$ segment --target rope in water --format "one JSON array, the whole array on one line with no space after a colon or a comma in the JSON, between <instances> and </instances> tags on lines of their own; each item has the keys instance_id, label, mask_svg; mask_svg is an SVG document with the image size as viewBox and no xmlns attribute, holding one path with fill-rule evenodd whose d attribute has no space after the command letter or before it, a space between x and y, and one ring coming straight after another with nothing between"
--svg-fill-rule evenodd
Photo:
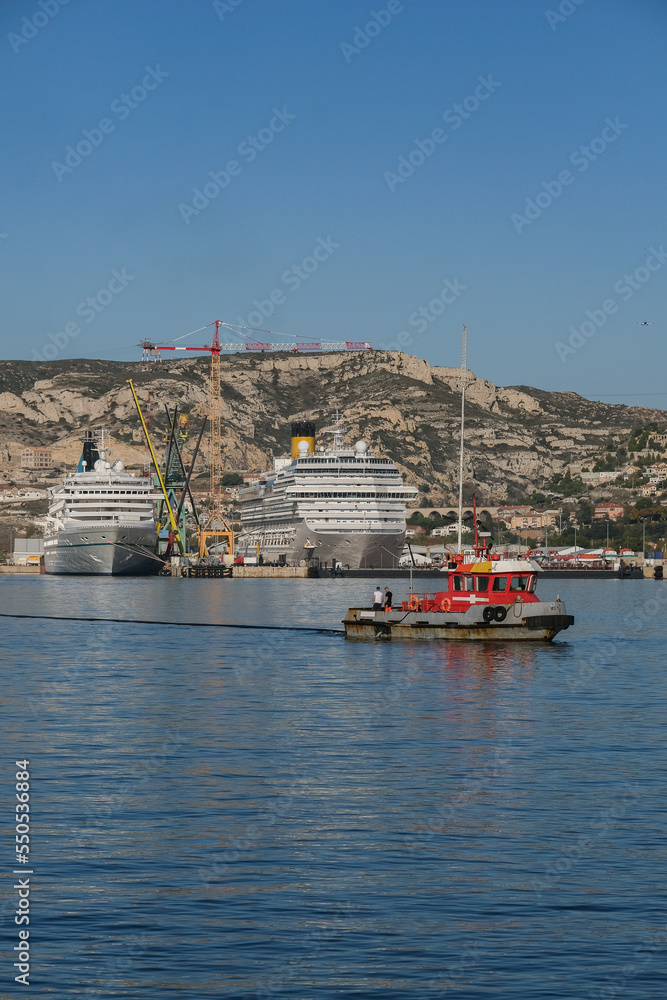
<instances>
[{"instance_id":1,"label":"rope in water","mask_svg":"<svg viewBox=\"0 0 667 1000\"><path fill-rule=\"evenodd\" d=\"M180 627L205 627L256 630L289 631L311 632L330 635L345 635L344 630L321 627L288 626L206 622L180 622L138 619L124 619L92 617L57 616L2 612L0 617L7 618L59 621L88 622L171 626Z\"/></svg>"}]
</instances>

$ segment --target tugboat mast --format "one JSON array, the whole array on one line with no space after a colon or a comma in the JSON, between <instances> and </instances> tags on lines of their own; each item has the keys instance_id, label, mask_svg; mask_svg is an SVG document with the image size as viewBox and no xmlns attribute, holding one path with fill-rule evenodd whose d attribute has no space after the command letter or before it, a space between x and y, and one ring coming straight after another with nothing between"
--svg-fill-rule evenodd
<instances>
[{"instance_id":1,"label":"tugboat mast","mask_svg":"<svg viewBox=\"0 0 667 1000\"><path fill-rule=\"evenodd\" d=\"M462 338L461 383L461 424L460 447L459 482L458 532L457 552L460 554L462 550L462 525L464 458L464 423L465 401L465 393L467 373L467 327L463 325Z\"/></svg>"}]
</instances>

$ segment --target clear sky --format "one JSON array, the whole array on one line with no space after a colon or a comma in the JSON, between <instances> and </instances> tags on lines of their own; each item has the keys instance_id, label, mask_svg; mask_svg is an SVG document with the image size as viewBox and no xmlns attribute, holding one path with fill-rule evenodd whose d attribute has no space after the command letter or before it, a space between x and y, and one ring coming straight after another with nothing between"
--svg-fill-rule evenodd
<instances>
[{"instance_id":1,"label":"clear sky","mask_svg":"<svg viewBox=\"0 0 667 1000\"><path fill-rule=\"evenodd\" d=\"M469 327L469 367L498 384L525 384L615 401L667 407L665 340L667 220L665 209L665 94L667 90L667 2L661 0L284 0L4 0L0 5L0 81L3 103L0 228L1 348L4 358L140 358L139 339L170 340L220 318L314 339L369 340L376 347L400 347L437 365L459 365L461 325Z\"/></svg>"}]
</instances>

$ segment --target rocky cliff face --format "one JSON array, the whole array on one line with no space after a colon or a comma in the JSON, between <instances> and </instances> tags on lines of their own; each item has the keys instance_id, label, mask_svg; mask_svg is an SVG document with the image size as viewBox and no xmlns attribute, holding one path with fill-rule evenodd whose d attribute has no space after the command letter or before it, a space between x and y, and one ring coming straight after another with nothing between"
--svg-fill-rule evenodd
<instances>
[{"instance_id":1,"label":"rocky cliff face","mask_svg":"<svg viewBox=\"0 0 667 1000\"><path fill-rule=\"evenodd\" d=\"M320 426L331 424L336 408L340 410L350 443L363 436L377 452L391 457L413 483L431 483L430 499L452 502L458 480L458 447L460 428L460 372L456 369L429 366L427 362L398 352L380 351L305 355L239 355L222 357L224 464L229 470L262 469L288 448L290 421L311 418ZM148 371L133 363L83 360L46 363L0 362L0 461L10 454L12 468L25 445L51 447L55 460L72 466L79 459L82 430L103 425L111 435L113 454L133 469L143 466L145 451L142 434L127 380L132 377L144 409L150 396L152 425L158 446L167 426L164 403L190 414L190 429L183 451L190 456L202 415L210 411L207 359L153 364ZM664 411L591 402L571 393L551 393L524 387L501 388L468 372L466 419L466 490L487 501L525 495L573 460L589 464L609 447L625 445L633 427L654 420L667 422ZM199 471L208 470L208 448L204 446Z\"/></svg>"}]
</instances>

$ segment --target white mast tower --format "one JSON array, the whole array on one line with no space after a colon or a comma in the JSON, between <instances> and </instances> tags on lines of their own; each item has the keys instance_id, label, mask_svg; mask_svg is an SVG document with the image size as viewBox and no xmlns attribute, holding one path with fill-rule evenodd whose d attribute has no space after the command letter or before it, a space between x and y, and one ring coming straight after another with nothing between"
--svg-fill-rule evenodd
<instances>
[{"instance_id":1,"label":"white mast tower","mask_svg":"<svg viewBox=\"0 0 667 1000\"><path fill-rule=\"evenodd\" d=\"M461 371L461 423L460 446L459 481L458 533L458 537L457 552L460 554L462 550L462 525L464 458L464 424L465 402L465 394L467 375L467 327L463 325L462 338Z\"/></svg>"}]
</instances>

